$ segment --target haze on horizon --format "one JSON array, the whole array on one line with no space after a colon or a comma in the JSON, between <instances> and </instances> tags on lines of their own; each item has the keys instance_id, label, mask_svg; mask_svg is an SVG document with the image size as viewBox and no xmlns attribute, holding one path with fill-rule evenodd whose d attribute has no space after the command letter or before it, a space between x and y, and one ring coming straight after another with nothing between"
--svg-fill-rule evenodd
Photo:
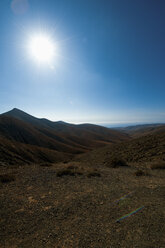
<instances>
[{"instance_id":1,"label":"haze on horizon","mask_svg":"<svg viewBox=\"0 0 165 248\"><path fill-rule=\"evenodd\" d=\"M76 123L86 122L97 123L152 123L165 122L165 72L164 68L165 60L165 33L164 29L165 19L165 2L161 0L124 0L88 0L59 0L34 0L14 0L10 1L2 0L0 4L0 53L1 57L0 64L0 113L5 112L15 107L35 116L47 118L54 121L59 120ZM29 56L27 46L29 38L33 34L43 34L49 35L56 46L54 59L51 63L43 64L38 64Z\"/></svg>"}]
</instances>

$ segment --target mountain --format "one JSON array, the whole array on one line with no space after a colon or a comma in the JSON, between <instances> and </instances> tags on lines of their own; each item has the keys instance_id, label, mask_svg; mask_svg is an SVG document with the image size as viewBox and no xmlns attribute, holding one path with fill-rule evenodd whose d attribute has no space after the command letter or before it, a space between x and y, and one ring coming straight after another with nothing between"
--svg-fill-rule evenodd
<instances>
[{"instance_id":1,"label":"mountain","mask_svg":"<svg viewBox=\"0 0 165 248\"><path fill-rule=\"evenodd\" d=\"M29 114L28 114L25 112L16 108L13 108L13 109L1 115L2 116L12 117L25 122L30 124L34 126L51 127L55 126L54 125L54 123L48 120L43 118L44 119L40 119L33 116ZM63 123L61 122L59 122L59 123ZM58 125L58 121L57 123Z\"/></svg>"},{"instance_id":2,"label":"mountain","mask_svg":"<svg viewBox=\"0 0 165 248\"><path fill-rule=\"evenodd\" d=\"M18 110L14 110L0 116L0 184L1 188L0 201L0 213L2 217L0 228L1 237L0 242L0 247L124 247L146 247L164 247L165 220L164 215L165 199L164 195L165 185L164 181L165 175L165 131L163 127L153 127L146 132L146 127L140 128L138 132L141 136L137 138L118 131L90 124L74 125L61 122L52 122L48 120L36 118ZM128 129L137 132L137 128L130 127ZM130 218L123 219L123 215Z\"/></svg>"},{"instance_id":3,"label":"mountain","mask_svg":"<svg viewBox=\"0 0 165 248\"><path fill-rule=\"evenodd\" d=\"M63 161L67 161L69 160L74 156L68 153L60 152L54 150L32 145L22 143L10 140L0 136L0 165L16 165L34 163L39 164L37 163L47 162L49 163Z\"/></svg>"},{"instance_id":4,"label":"mountain","mask_svg":"<svg viewBox=\"0 0 165 248\"><path fill-rule=\"evenodd\" d=\"M150 132L150 134L142 135L139 137L135 137L131 139L121 143L117 143L113 145L108 145L104 147L96 149L86 154L78 155L76 159L82 162L89 163L94 166L110 166L111 160L115 159L119 160L124 161L131 166L135 164L139 166L145 167L146 164L150 165L151 163L155 162L162 163L162 161L165 161L165 128L163 127L155 127L153 132Z\"/></svg>"},{"instance_id":5,"label":"mountain","mask_svg":"<svg viewBox=\"0 0 165 248\"><path fill-rule=\"evenodd\" d=\"M159 123L155 124L150 124L138 125L125 127L119 128L113 128L116 130L120 131L129 135L133 137L138 137L143 135L154 134L154 133L159 131L160 132L165 131L165 124Z\"/></svg>"},{"instance_id":6,"label":"mountain","mask_svg":"<svg viewBox=\"0 0 165 248\"><path fill-rule=\"evenodd\" d=\"M40 119L30 115L18 109L14 108L14 109L10 111L0 115L0 137L3 138L5 143L7 144L5 150L9 146L11 146L11 142L17 142L17 146L22 146L24 143L24 151L29 148L29 144L31 146L30 149L34 149L35 146L38 149L46 149L60 153L70 154L74 154L83 153L91 150L95 148L127 140L129 139L129 136L119 131L103 127L97 125L87 124L76 125L67 123L61 121L57 122L53 122L46 119ZM5 141L11 141L9 143Z\"/></svg>"}]
</instances>

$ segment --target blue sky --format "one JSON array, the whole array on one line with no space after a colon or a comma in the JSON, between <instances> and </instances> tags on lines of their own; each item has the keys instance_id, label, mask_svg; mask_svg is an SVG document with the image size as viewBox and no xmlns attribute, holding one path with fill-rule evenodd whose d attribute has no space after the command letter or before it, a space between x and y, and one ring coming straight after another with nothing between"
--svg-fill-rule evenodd
<instances>
[{"instance_id":1,"label":"blue sky","mask_svg":"<svg viewBox=\"0 0 165 248\"><path fill-rule=\"evenodd\" d=\"M165 62L165 0L62 0L12 0L0 0L0 113L7 111L15 107L19 108L38 117L45 117L52 120L61 120L76 123L86 122L97 123L140 123L165 122L165 72L164 68ZM27 52L27 45L30 34L42 32L50 35L57 47L57 54L52 65L39 66L31 59ZM25 7L21 12L20 4Z\"/></svg>"}]
</instances>

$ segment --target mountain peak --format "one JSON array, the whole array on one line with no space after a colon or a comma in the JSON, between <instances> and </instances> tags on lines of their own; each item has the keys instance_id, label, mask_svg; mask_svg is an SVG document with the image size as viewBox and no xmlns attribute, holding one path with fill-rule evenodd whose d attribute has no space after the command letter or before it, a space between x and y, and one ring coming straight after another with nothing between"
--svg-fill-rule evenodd
<instances>
[{"instance_id":1,"label":"mountain peak","mask_svg":"<svg viewBox=\"0 0 165 248\"><path fill-rule=\"evenodd\" d=\"M23 111L17 108L14 108L10 111Z\"/></svg>"},{"instance_id":2,"label":"mountain peak","mask_svg":"<svg viewBox=\"0 0 165 248\"><path fill-rule=\"evenodd\" d=\"M17 108L13 108L13 109L9 111L2 114L2 115L15 118L16 119L20 119L18 120L24 121L29 123L34 124L36 123L37 125L36 121L37 123L39 119Z\"/></svg>"},{"instance_id":3,"label":"mountain peak","mask_svg":"<svg viewBox=\"0 0 165 248\"><path fill-rule=\"evenodd\" d=\"M30 116L30 115L23 111L17 108L14 108L9 111L2 114L5 115L11 116L16 118L17 117L18 119L18 116L24 116L22 115L26 116L24 115L29 116Z\"/></svg>"},{"instance_id":4,"label":"mountain peak","mask_svg":"<svg viewBox=\"0 0 165 248\"><path fill-rule=\"evenodd\" d=\"M53 122L46 119L40 119L29 114L17 108L13 108L13 109L9 111L2 114L3 115L5 116L14 118L22 121L33 125L33 126L42 127L40 126L45 127L50 127L54 126L54 123Z\"/></svg>"},{"instance_id":5,"label":"mountain peak","mask_svg":"<svg viewBox=\"0 0 165 248\"><path fill-rule=\"evenodd\" d=\"M25 112L17 108L14 108L9 111L4 114L9 113L19 113L17 112L21 113L25 113Z\"/></svg>"}]
</instances>

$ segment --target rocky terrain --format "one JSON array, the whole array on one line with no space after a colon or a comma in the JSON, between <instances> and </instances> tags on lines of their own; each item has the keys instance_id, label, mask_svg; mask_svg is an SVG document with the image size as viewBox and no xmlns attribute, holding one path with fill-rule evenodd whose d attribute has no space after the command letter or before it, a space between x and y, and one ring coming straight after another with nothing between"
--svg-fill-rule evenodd
<instances>
[{"instance_id":1,"label":"rocky terrain","mask_svg":"<svg viewBox=\"0 0 165 248\"><path fill-rule=\"evenodd\" d=\"M46 120L35 119L14 110L19 116L0 115L0 236L0 247L5 248L23 247L86 248L92 247L133 248L165 248L165 196L165 133L163 125L147 130L142 129L141 134L139 129L130 134L93 125L80 125L76 126L59 122L53 123Z\"/></svg>"}]
</instances>

